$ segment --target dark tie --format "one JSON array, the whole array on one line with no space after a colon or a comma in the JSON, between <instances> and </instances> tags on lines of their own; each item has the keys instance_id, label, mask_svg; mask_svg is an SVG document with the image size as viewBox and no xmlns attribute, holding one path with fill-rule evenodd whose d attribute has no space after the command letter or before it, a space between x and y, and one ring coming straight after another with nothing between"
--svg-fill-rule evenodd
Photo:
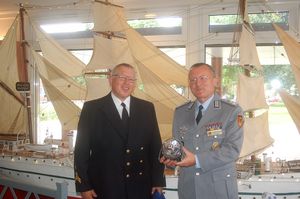
<instances>
[{"instance_id":1,"label":"dark tie","mask_svg":"<svg viewBox=\"0 0 300 199\"><path fill-rule=\"evenodd\" d=\"M122 101L121 105L123 106L122 115L122 120L123 122L127 127L128 121L129 116L126 108L126 103L125 105Z\"/></svg>"},{"instance_id":2,"label":"dark tie","mask_svg":"<svg viewBox=\"0 0 300 199\"><path fill-rule=\"evenodd\" d=\"M196 119L196 123L198 124L202 117L202 111L203 107L201 104L199 107L198 113Z\"/></svg>"}]
</instances>

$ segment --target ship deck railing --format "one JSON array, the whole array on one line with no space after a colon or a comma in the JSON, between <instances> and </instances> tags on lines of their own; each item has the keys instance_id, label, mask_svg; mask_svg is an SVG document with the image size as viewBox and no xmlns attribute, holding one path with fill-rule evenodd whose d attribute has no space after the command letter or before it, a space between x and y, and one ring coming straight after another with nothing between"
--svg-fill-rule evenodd
<instances>
[{"instance_id":1,"label":"ship deck railing","mask_svg":"<svg viewBox=\"0 0 300 199\"><path fill-rule=\"evenodd\" d=\"M2 186L2 188L0 192L0 198L4 198L8 195L12 195L14 199L18 199L19 192L17 191L22 191L26 194L25 198L32 198L33 195L35 199L39 199L39 198L44 196L56 199L66 199L68 195L68 186L67 182L57 183L56 184L56 189L51 189L43 187L27 184L9 179L5 178L1 178L0 181L0 186Z\"/></svg>"}]
</instances>

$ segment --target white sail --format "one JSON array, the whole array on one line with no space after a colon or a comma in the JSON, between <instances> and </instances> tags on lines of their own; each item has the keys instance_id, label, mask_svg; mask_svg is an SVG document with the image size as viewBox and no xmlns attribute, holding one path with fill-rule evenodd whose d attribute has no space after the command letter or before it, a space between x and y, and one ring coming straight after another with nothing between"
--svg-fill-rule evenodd
<instances>
[{"instance_id":1,"label":"white sail","mask_svg":"<svg viewBox=\"0 0 300 199\"><path fill-rule=\"evenodd\" d=\"M130 27L126 31L126 35L129 47L132 54L135 59L139 61L142 65L150 70L169 85L173 84L178 85L187 86L188 81L187 80L188 72L185 68L178 64L157 48L154 46L147 40Z\"/></svg>"},{"instance_id":2,"label":"white sail","mask_svg":"<svg viewBox=\"0 0 300 199\"><path fill-rule=\"evenodd\" d=\"M116 5L110 3L106 1L107 2L96 1L93 5L94 26L94 31L98 31L102 32L109 31L113 32L124 31L127 27L128 26L126 20L124 20L125 16L123 11L123 7Z\"/></svg>"},{"instance_id":3,"label":"white sail","mask_svg":"<svg viewBox=\"0 0 300 199\"><path fill-rule=\"evenodd\" d=\"M241 157L246 157L253 154L261 152L266 148L273 144L273 138L271 138L269 134L263 132L269 132L268 115L268 111L267 111L261 115L258 116L253 118L245 118L244 127L244 141L240 156Z\"/></svg>"},{"instance_id":4,"label":"white sail","mask_svg":"<svg viewBox=\"0 0 300 199\"><path fill-rule=\"evenodd\" d=\"M284 47L288 56L292 69L295 78L295 82L299 92L300 86L300 59L299 55L300 49L300 44L293 38L287 33L281 29L278 25L274 24L273 25L274 27L278 36L283 44ZM298 96L293 96L289 94L285 91L281 90L279 93L289 112L297 128L299 133L300 133L300 100Z\"/></svg>"},{"instance_id":5,"label":"white sail","mask_svg":"<svg viewBox=\"0 0 300 199\"><path fill-rule=\"evenodd\" d=\"M87 84L87 100L93 99L104 96L110 90L107 78L105 73L117 64L125 62L131 64L135 69L137 73L137 87L134 93L135 96L148 100L154 103L157 113L158 122L162 134L163 140L171 136L171 126L174 108L180 105L188 100L180 95L170 86L171 84L182 85L187 85L187 70L178 64L162 52L134 30L130 28L126 21L121 7L100 2L94 2L94 17L98 17L94 20L95 24L94 30L98 33L94 37L94 51L91 60L87 66L85 71ZM98 9L106 11L101 14ZM111 23L112 27L108 27Z\"/></svg>"},{"instance_id":6,"label":"white sail","mask_svg":"<svg viewBox=\"0 0 300 199\"><path fill-rule=\"evenodd\" d=\"M52 63L65 73L73 77L82 75L82 71L84 70L85 66L83 62L82 62L78 59L71 53L65 49L60 45L53 39L42 30L39 26L32 22L30 23L36 35L36 39L42 51L44 57L51 61Z\"/></svg>"},{"instance_id":7,"label":"white sail","mask_svg":"<svg viewBox=\"0 0 300 199\"><path fill-rule=\"evenodd\" d=\"M260 109L268 109L268 106L265 99L265 95L264 88L262 85L264 85L264 79L262 76L258 77L249 77L241 73L240 72L239 76L237 88L237 100L239 104L243 109L245 111L250 111Z\"/></svg>"},{"instance_id":8,"label":"white sail","mask_svg":"<svg viewBox=\"0 0 300 199\"><path fill-rule=\"evenodd\" d=\"M83 86L74 81L74 79L66 74L53 64L46 58L42 56L36 52L32 50L31 49L31 53L37 66L39 72L48 82L65 95L68 99L69 100L80 100L85 99L86 93L86 88Z\"/></svg>"},{"instance_id":9,"label":"white sail","mask_svg":"<svg viewBox=\"0 0 300 199\"><path fill-rule=\"evenodd\" d=\"M286 92L287 91L281 90L280 89L279 93L282 99L288 110L288 111L292 118L297 128L299 133L300 133L300 100L299 96L293 96Z\"/></svg>"},{"instance_id":10,"label":"white sail","mask_svg":"<svg viewBox=\"0 0 300 199\"><path fill-rule=\"evenodd\" d=\"M242 31L239 43L240 47L240 65L245 67L246 68L251 70L252 69L261 70L262 68L260 63L259 60L256 48L256 44L255 37L253 32L250 31L252 30L248 28L247 29L245 24L243 24L242 27Z\"/></svg>"},{"instance_id":11,"label":"white sail","mask_svg":"<svg viewBox=\"0 0 300 199\"><path fill-rule=\"evenodd\" d=\"M275 141L270 137L268 122L268 106L265 99L264 88L264 80L262 74L262 68L258 58L255 39L254 31L250 23L247 10L247 0L240 0L240 15L242 18L242 30L239 38L239 57L240 61L239 65L245 70L245 74L239 74L239 77L237 89L237 101L244 111L245 120L244 127L244 141L240 156L241 158L247 156L256 154L272 144Z\"/></svg>"},{"instance_id":12,"label":"white sail","mask_svg":"<svg viewBox=\"0 0 300 199\"><path fill-rule=\"evenodd\" d=\"M14 22L10 28L0 46L0 98L0 108L2 113L6 113L0 115L0 134L11 134L28 133L28 123L26 107L24 99L16 89L16 82L21 81L19 72L18 67L20 60L19 48L21 44L19 37L20 37L19 22L19 17L17 16Z\"/></svg>"},{"instance_id":13,"label":"white sail","mask_svg":"<svg viewBox=\"0 0 300 199\"><path fill-rule=\"evenodd\" d=\"M90 61L86 68L85 72L97 72L101 74L101 72L107 72L107 70L111 70L113 66L114 66L120 63L128 63L133 64L133 60L130 53L128 46L127 41L123 39L114 38L110 39L105 38L99 35L94 35L94 52ZM109 92L110 88L107 78L105 74L95 77L86 75L87 88L87 95L86 99L89 100L95 99L103 96Z\"/></svg>"},{"instance_id":14,"label":"white sail","mask_svg":"<svg viewBox=\"0 0 300 199\"><path fill-rule=\"evenodd\" d=\"M278 36L282 43L289 59L295 79L297 88L300 90L300 58L299 54L300 50L300 44L293 38L287 33L281 29L278 25L274 24L273 25L274 27Z\"/></svg>"},{"instance_id":15,"label":"white sail","mask_svg":"<svg viewBox=\"0 0 300 199\"><path fill-rule=\"evenodd\" d=\"M109 4L105 4L96 2L93 10L94 13L98 13L100 8L101 11L103 8L108 16L115 16L113 18L118 18L112 21L120 21L121 26L117 33L123 36L127 39L128 45L130 51L132 56L136 60L141 63L168 84L187 85L187 70L166 55L133 29L127 24L124 14L119 14L122 12L122 8ZM99 25L95 24L94 31L109 31L114 32L105 25L105 29ZM95 19L95 23L106 24L110 24L106 17ZM96 18L101 16L95 15Z\"/></svg>"},{"instance_id":16,"label":"white sail","mask_svg":"<svg viewBox=\"0 0 300 199\"><path fill-rule=\"evenodd\" d=\"M78 122L79 120L79 116L81 111L79 107L78 107L68 98L61 92L56 88L45 78L41 75L40 75L44 88L44 89L46 93L53 105L62 126L62 130L67 131L73 130L77 129Z\"/></svg>"}]
</instances>

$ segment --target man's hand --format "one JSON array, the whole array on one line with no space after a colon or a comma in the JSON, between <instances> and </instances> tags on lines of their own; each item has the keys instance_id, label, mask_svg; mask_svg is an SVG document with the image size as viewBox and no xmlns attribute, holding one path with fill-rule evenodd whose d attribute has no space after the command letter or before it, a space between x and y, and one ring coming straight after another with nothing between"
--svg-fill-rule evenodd
<instances>
[{"instance_id":1,"label":"man's hand","mask_svg":"<svg viewBox=\"0 0 300 199\"><path fill-rule=\"evenodd\" d=\"M160 158L160 163L162 163L169 167L175 167L177 162L178 161L168 159L163 156Z\"/></svg>"},{"instance_id":2,"label":"man's hand","mask_svg":"<svg viewBox=\"0 0 300 199\"><path fill-rule=\"evenodd\" d=\"M176 163L176 166L187 167L194 166L196 163L195 154L194 154L188 150L184 147L182 147L184 154L185 152L185 157L179 162Z\"/></svg>"},{"instance_id":3,"label":"man's hand","mask_svg":"<svg viewBox=\"0 0 300 199\"><path fill-rule=\"evenodd\" d=\"M194 154L188 150L184 147L182 147L184 154L185 152L185 156L180 162L176 162L178 161L168 159L163 156L160 158L160 162L166 165L166 166L173 167L178 166L185 167L194 166L196 163L195 154Z\"/></svg>"},{"instance_id":4,"label":"man's hand","mask_svg":"<svg viewBox=\"0 0 300 199\"><path fill-rule=\"evenodd\" d=\"M82 192L81 191L81 195L83 199L93 199L97 197L97 194L93 191L95 190L88 190L90 191Z\"/></svg>"}]
</instances>

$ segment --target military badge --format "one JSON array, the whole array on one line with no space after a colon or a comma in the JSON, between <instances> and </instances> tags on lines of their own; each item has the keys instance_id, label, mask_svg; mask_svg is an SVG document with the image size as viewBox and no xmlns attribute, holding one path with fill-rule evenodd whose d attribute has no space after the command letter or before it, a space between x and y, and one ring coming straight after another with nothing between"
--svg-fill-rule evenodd
<instances>
[{"instance_id":1,"label":"military badge","mask_svg":"<svg viewBox=\"0 0 300 199\"><path fill-rule=\"evenodd\" d=\"M183 126L179 128L179 132L178 132L180 139L181 142L183 142L184 137L188 130L188 128L184 126Z\"/></svg>"},{"instance_id":2,"label":"military badge","mask_svg":"<svg viewBox=\"0 0 300 199\"><path fill-rule=\"evenodd\" d=\"M244 123L244 119L243 115L238 115L237 118L237 123L240 128L242 127Z\"/></svg>"},{"instance_id":3,"label":"military badge","mask_svg":"<svg viewBox=\"0 0 300 199\"><path fill-rule=\"evenodd\" d=\"M216 141L214 142L213 143L211 147L212 150L216 150L220 148L220 144Z\"/></svg>"},{"instance_id":4,"label":"military badge","mask_svg":"<svg viewBox=\"0 0 300 199\"><path fill-rule=\"evenodd\" d=\"M220 122L216 122L214 123L210 123L206 125L207 136L212 137L210 136L215 136L223 134L222 129L222 123Z\"/></svg>"}]
</instances>

